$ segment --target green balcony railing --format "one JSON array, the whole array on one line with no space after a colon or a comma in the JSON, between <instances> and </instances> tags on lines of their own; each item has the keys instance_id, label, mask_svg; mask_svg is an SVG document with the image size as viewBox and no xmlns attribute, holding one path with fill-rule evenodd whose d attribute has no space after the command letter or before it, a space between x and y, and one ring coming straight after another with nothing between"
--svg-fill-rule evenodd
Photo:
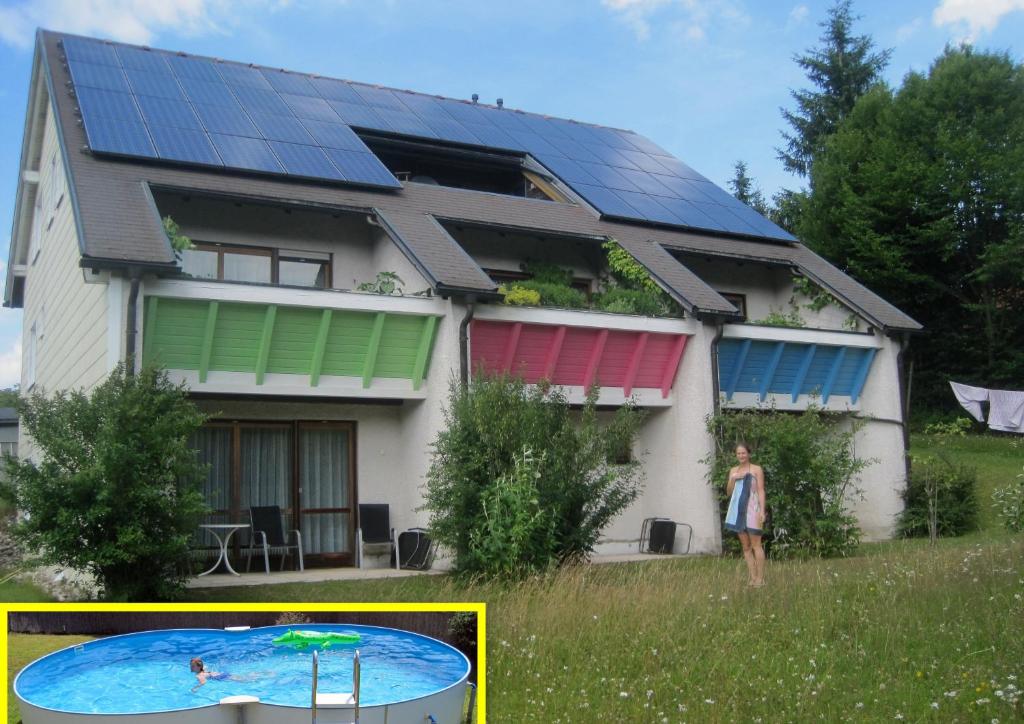
<instances>
[{"instance_id":1,"label":"green balcony railing","mask_svg":"<svg viewBox=\"0 0 1024 724\"><path fill-rule=\"evenodd\" d=\"M209 371L253 373L255 386L263 385L268 372L307 376L311 387L317 387L323 375L361 378L363 388L369 389L374 378L408 379L418 391L427 372L439 317L431 315L312 308L259 303L245 303L150 296L146 297L143 339L143 362L157 363L169 369L197 371L200 384L206 382Z\"/></svg>"}]
</instances>

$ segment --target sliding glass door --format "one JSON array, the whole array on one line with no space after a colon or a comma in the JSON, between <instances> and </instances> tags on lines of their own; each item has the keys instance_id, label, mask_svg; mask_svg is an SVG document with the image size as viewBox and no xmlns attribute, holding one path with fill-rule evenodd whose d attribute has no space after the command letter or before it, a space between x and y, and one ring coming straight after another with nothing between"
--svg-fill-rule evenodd
<instances>
[{"instance_id":1,"label":"sliding glass door","mask_svg":"<svg viewBox=\"0 0 1024 724\"><path fill-rule=\"evenodd\" d=\"M310 564L343 565L353 563L355 478L354 423L273 422L211 422L196 433L192 440L201 461L210 467L201 489L213 511L205 522L247 522L249 506L277 505L283 511L285 530L299 529L303 540L303 549Z\"/></svg>"}]
</instances>

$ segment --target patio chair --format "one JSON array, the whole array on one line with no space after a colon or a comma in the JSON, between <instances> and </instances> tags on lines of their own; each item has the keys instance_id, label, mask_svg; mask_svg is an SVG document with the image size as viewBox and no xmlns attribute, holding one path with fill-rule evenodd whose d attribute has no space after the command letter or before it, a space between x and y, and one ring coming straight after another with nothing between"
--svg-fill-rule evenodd
<instances>
[{"instance_id":1,"label":"patio chair","mask_svg":"<svg viewBox=\"0 0 1024 724\"><path fill-rule=\"evenodd\" d=\"M252 554L262 548L266 573L270 574L269 554L281 554L281 570L284 571L285 561L293 549L297 551L298 571L304 571L304 564L301 535L298 530L289 531L289 538L294 534L295 544L289 544L284 532L281 507L276 506L254 506L249 509L251 524L249 546L245 551L247 558L246 572L250 571Z\"/></svg>"},{"instance_id":2,"label":"patio chair","mask_svg":"<svg viewBox=\"0 0 1024 724\"><path fill-rule=\"evenodd\" d=\"M357 568L363 568L364 554L366 548L379 549L383 548L393 556L395 567L398 571L399 565L394 527L390 527L389 504L359 504L359 526L357 530Z\"/></svg>"},{"instance_id":3,"label":"patio chair","mask_svg":"<svg viewBox=\"0 0 1024 724\"><path fill-rule=\"evenodd\" d=\"M398 555L400 569L429 570L432 564L438 543L430 538L426 529L419 527L414 527L398 535Z\"/></svg>"}]
</instances>

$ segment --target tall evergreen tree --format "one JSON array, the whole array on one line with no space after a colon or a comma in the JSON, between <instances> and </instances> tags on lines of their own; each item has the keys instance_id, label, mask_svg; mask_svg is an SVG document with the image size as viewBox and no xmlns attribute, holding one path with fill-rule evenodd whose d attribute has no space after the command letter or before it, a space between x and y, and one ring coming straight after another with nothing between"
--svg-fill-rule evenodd
<instances>
[{"instance_id":1,"label":"tall evergreen tree","mask_svg":"<svg viewBox=\"0 0 1024 724\"><path fill-rule=\"evenodd\" d=\"M746 162L739 160L734 163L734 175L729 184L735 198L754 209L764 216L768 216L770 212L768 205L761 191L757 189L752 178L748 176Z\"/></svg>"},{"instance_id":2,"label":"tall evergreen tree","mask_svg":"<svg viewBox=\"0 0 1024 724\"><path fill-rule=\"evenodd\" d=\"M789 172L807 176L812 162L827 138L852 109L858 98L880 79L880 75L888 63L892 51L888 49L874 53L874 43L869 35L853 35L853 24L859 17L851 14L852 0L840 0L828 10L828 19L820 24L824 31L820 39L821 46L807 50L805 55L794 57L795 62L804 70L815 89L791 91L797 110L781 109L782 115L793 129L792 133L783 132L785 148L777 149L779 158Z\"/></svg>"},{"instance_id":3,"label":"tall evergreen tree","mask_svg":"<svg viewBox=\"0 0 1024 724\"><path fill-rule=\"evenodd\" d=\"M921 322L927 332L915 340L915 407L952 407L948 379L993 387L1019 387L1024 377L1024 197L1024 67L1004 53L984 53L967 48L947 48L926 74L909 73L898 92L879 86L864 95L815 160L811 174L811 193L798 229L801 239Z\"/></svg>"}]
</instances>

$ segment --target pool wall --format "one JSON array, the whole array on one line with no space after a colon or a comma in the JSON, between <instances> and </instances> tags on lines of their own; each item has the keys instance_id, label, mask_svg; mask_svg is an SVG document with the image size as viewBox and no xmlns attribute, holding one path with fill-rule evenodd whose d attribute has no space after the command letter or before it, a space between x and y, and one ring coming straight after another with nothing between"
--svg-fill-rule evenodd
<instances>
[{"instance_id":1,"label":"pool wall","mask_svg":"<svg viewBox=\"0 0 1024 724\"><path fill-rule=\"evenodd\" d=\"M37 706L23 698L18 688L19 673L13 688L18 700L23 724L87 724L143 722L147 724L181 724L184 719L193 724L309 724L312 709L308 706L290 706L261 702L257 699L244 703L231 702L227 700L201 707L129 714L106 714L69 712ZM359 724L423 724L430 716L439 724L462 724L467 684L471 669L469 659L449 645L443 644L459 653L466 663L466 672L459 680L445 688L420 697L392 703L360 707ZM317 707L318 724L346 724L355 721L353 708ZM26 666L22 671L51 656L58 655L64 649L47 655ZM148 632L137 632L108 638L125 638ZM254 631L268 627L244 628ZM361 628L387 628L369 626ZM387 629L407 633L399 629ZM424 638L423 634L411 634Z\"/></svg>"},{"instance_id":2,"label":"pool wall","mask_svg":"<svg viewBox=\"0 0 1024 724\"><path fill-rule=\"evenodd\" d=\"M212 705L207 707L176 711L138 714L86 714L59 712L34 706L18 696L24 724L124 724L141 720L147 724L181 724L184 718L191 724L310 724L311 709L258 703ZM360 708L359 724L423 724L429 714L440 724L461 724L466 690L466 677L459 682L443 691L418 699L391 704ZM352 710L318 708L318 720L319 724L332 724L354 721Z\"/></svg>"}]
</instances>

